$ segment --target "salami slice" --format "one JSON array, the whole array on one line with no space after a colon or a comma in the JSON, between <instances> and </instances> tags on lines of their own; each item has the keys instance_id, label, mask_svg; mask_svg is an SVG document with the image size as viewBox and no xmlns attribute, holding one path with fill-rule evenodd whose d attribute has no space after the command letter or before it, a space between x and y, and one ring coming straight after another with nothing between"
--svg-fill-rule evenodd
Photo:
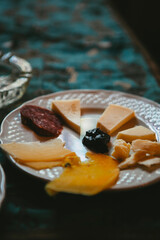
<instances>
[{"instance_id":1,"label":"salami slice","mask_svg":"<svg viewBox=\"0 0 160 240\"><path fill-rule=\"evenodd\" d=\"M27 126L39 135L49 137L57 137L61 132L63 128L63 127L60 120L53 112L47 109L42 108L34 105L25 105L20 109L21 119L22 123Z\"/></svg>"}]
</instances>

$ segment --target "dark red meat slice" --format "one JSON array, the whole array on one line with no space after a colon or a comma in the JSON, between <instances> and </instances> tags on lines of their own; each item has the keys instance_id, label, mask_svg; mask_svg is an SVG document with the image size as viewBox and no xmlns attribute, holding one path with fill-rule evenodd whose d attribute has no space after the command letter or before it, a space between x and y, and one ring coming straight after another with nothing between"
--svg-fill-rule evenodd
<instances>
[{"instance_id":1,"label":"dark red meat slice","mask_svg":"<svg viewBox=\"0 0 160 240\"><path fill-rule=\"evenodd\" d=\"M51 137L49 136L56 137L62 132L63 127L60 120L58 118L53 112L47 109L42 108L34 105L25 105L20 109L21 119L23 124L28 126L29 127L35 132L39 135L44 136Z\"/></svg>"}]
</instances>

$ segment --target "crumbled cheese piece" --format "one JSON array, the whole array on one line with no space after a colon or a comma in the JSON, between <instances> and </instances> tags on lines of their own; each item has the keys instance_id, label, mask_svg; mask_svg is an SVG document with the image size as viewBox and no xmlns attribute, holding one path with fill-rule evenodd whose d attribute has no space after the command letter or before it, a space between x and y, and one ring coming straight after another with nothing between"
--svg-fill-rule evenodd
<instances>
[{"instance_id":1,"label":"crumbled cheese piece","mask_svg":"<svg viewBox=\"0 0 160 240\"><path fill-rule=\"evenodd\" d=\"M122 162L119 164L119 168L122 169L126 168L130 166L134 166L135 164L141 162L139 161L144 161L148 159L148 158L152 158L154 156L158 157L159 155L160 157L160 143L156 142L154 142L147 140L141 140L137 139L132 142L132 146L131 147L134 153L128 158L127 158Z\"/></svg>"},{"instance_id":2,"label":"crumbled cheese piece","mask_svg":"<svg viewBox=\"0 0 160 240\"><path fill-rule=\"evenodd\" d=\"M132 143L132 149L134 152L141 151L146 151L144 152L148 153L153 156L155 155L159 156L160 154L160 143L158 142L153 142L148 140L144 140L136 139L138 140L134 140Z\"/></svg>"},{"instance_id":3,"label":"crumbled cheese piece","mask_svg":"<svg viewBox=\"0 0 160 240\"><path fill-rule=\"evenodd\" d=\"M111 155L118 160L123 160L128 157L129 157L130 150L131 146L130 144L125 142L125 141L121 139L117 139L114 143L114 149Z\"/></svg>"},{"instance_id":4,"label":"crumbled cheese piece","mask_svg":"<svg viewBox=\"0 0 160 240\"><path fill-rule=\"evenodd\" d=\"M132 153L132 154L131 156L127 158L119 164L119 168L122 169L123 169L133 166L139 161L146 158L147 157L146 152L142 151L137 151L139 152Z\"/></svg>"}]
</instances>

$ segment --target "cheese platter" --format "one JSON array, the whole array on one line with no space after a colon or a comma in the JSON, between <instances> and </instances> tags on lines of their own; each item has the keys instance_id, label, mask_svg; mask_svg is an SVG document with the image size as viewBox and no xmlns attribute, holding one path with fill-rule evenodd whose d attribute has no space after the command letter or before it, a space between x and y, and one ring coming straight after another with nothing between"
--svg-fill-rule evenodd
<instances>
[{"instance_id":1,"label":"cheese platter","mask_svg":"<svg viewBox=\"0 0 160 240\"><path fill-rule=\"evenodd\" d=\"M21 120L20 109L26 105L34 105L51 110L53 101L64 101L72 99L79 99L81 111L81 124L80 133L67 125L64 125L62 132L57 138L65 142L65 147L76 154L81 160L85 162L88 149L83 145L82 140L84 138L86 131L93 129L97 126L97 123L107 107L110 105L115 105L121 108L128 108L135 112L136 118L130 119L117 129L111 135L110 145L108 155L111 155L116 137L119 132L123 133L126 129L141 126L141 129L145 128L152 132L158 144L160 141L159 127L160 115L160 108L159 104L144 98L138 96L115 91L97 90L68 90L70 91L59 92L39 97L25 103L21 106L10 113L4 120L1 127L0 140L1 138L1 144L16 142L22 143L29 142L38 142L36 141L45 142L51 138L39 136L26 126L22 124ZM135 188L150 184L159 180L160 178L160 170L157 166L153 171L149 171L141 166L120 170L119 177L115 184L109 189L114 190L121 190ZM12 155L8 155L12 163L24 171L32 175L48 181L52 181L60 176L63 171L63 167L59 166L37 170L28 166L22 164L16 161Z\"/></svg>"}]
</instances>

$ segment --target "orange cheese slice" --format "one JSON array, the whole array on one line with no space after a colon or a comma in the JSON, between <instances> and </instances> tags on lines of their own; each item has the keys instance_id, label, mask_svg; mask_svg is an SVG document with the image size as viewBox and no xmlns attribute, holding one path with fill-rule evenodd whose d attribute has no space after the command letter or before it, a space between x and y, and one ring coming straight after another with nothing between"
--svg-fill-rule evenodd
<instances>
[{"instance_id":1,"label":"orange cheese slice","mask_svg":"<svg viewBox=\"0 0 160 240\"><path fill-rule=\"evenodd\" d=\"M127 142L132 142L134 140L139 139L155 141L156 139L155 133L149 129L143 126L135 126L135 127L119 132L117 136L117 139L122 139L126 141Z\"/></svg>"},{"instance_id":2,"label":"orange cheese slice","mask_svg":"<svg viewBox=\"0 0 160 240\"><path fill-rule=\"evenodd\" d=\"M66 124L77 132L80 133L80 100L78 99L71 99L69 100L54 100L52 103L52 110L56 113L60 115Z\"/></svg>"},{"instance_id":3,"label":"orange cheese slice","mask_svg":"<svg viewBox=\"0 0 160 240\"><path fill-rule=\"evenodd\" d=\"M88 195L93 195L98 193L106 189L111 187L115 183L118 178L119 174L119 170L117 162L111 157L103 154L97 154L88 152L86 155L89 159L90 160L79 165L75 165L70 167L66 167L60 177L48 183L45 188L48 194L52 195L56 192L63 192L79 194Z\"/></svg>"},{"instance_id":4,"label":"orange cheese slice","mask_svg":"<svg viewBox=\"0 0 160 240\"><path fill-rule=\"evenodd\" d=\"M134 117L135 117L135 115L134 111L128 108L122 106L111 104L105 110L99 119L97 123L97 127L98 127L103 131L109 133L107 134L111 134L123 125Z\"/></svg>"}]
</instances>

